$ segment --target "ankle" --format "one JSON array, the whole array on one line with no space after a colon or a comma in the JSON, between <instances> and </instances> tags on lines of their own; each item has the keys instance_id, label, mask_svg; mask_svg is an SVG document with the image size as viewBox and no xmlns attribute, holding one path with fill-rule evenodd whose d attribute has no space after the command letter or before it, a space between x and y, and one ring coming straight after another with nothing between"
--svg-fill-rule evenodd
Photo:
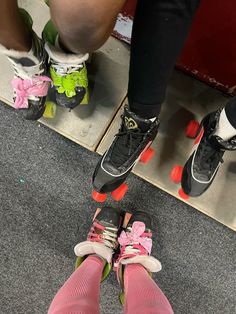
<instances>
[{"instance_id":1,"label":"ankle","mask_svg":"<svg viewBox=\"0 0 236 314\"><path fill-rule=\"evenodd\" d=\"M107 261L105 259L98 255L94 254L90 255L85 259L88 260L94 261L100 264L103 264L103 267L105 267L107 263Z\"/></svg>"}]
</instances>

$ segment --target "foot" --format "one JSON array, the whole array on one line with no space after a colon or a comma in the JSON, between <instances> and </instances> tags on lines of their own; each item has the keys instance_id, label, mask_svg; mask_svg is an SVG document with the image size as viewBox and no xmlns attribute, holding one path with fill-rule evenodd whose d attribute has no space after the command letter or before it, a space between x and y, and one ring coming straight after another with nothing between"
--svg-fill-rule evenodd
<instances>
[{"instance_id":1,"label":"foot","mask_svg":"<svg viewBox=\"0 0 236 314\"><path fill-rule=\"evenodd\" d=\"M106 263L106 267L104 268L103 279L108 275L112 268L112 258L114 253L118 246L117 234L121 224L122 220L120 214L120 212L110 207L103 207L94 220L89 233L88 234L87 241L82 242L76 245L74 249L76 256L78 256L76 264L76 267L78 267L88 255L97 255L104 259Z\"/></svg>"},{"instance_id":2,"label":"foot","mask_svg":"<svg viewBox=\"0 0 236 314\"><path fill-rule=\"evenodd\" d=\"M116 135L112 144L100 160L93 175L93 186L95 190L100 193L105 193L114 191L123 183L144 152L150 147L158 132L159 122L157 118L152 122L151 120L142 118L129 110L126 105L123 115L121 117L121 125L119 131Z\"/></svg>"},{"instance_id":3,"label":"foot","mask_svg":"<svg viewBox=\"0 0 236 314\"><path fill-rule=\"evenodd\" d=\"M45 48L49 56L50 64L50 73L53 83L56 101L58 105L71 109L73 109L81 103L86 104L88 101L88 83L87 72L85 62L90 56L87 54L77 54L65 52L60 46L58 38L58 34L51 21L49 21L45 27L43 33L43 37L45 42Z\"/></svg>"},{"instance_id":4,"label":"foot","mask_svg":"<svg viewBox=\"0 0 236 314\"><path fill-rule=\"evenodd\" d=\"M37 120L44 114L46 97L50 84L50 79L46 76L47 68L47 55L44 49L42 41L32 29L32 20L29 14L25 10L21 9L21 13L32 35L32 47L30 52L23 52L7 49L0 44L0 53L3 53L8 59L12 65L14 70L14 79L12 80L12 84L14 91L14 100L15 98L14 106L22 112L25 119L32 120Z\"/></svg>"},{"instance_id":5,"label":"foot","mask_svg":"<svg viewBox=\"0 0 236 314\"><path fill-rule=\"evenodd\" d=\"M225 141L221 138L215 134L218 127L219 119L221 110L211 113L204 118L201 123L192 153L185 165L183 171L181 183L183 191L188 195L193 196L199 196L205 192L209 188L212 183L223 160L223 156L226 150L236 150L236 136L227 141Z\"/></svg>"},{"instance_id":6,"label":"foot","mask_svg":"<svg viewBox=\"0 0 236 314\"><path fill-rule=\"evenodd\" d=\"M120 299L123 305L124 299L124 284L123 279L125 266L129 264L139 264L143 266L147 271L151 273L160 271L162 267L160 262L155 258L151 256L152 242L152 221L150 216L146 212L136 211L132 216L128 223L126 230L122 231L118 239L120 246L120 254L116 261L115 266L117 273L117 278L120 284L121 284L122 292L120 296Z\"/></svg>"}]
</instances>

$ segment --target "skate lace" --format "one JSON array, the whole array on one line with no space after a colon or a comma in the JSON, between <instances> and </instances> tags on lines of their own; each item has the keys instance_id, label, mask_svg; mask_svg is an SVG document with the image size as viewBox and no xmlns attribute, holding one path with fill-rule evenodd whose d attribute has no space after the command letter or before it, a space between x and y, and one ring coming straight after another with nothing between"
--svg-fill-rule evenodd
<instances>
[{"instance_id":1,"label":"skate lace","mask_svg":"<svg viewBox=\"0 0 236 314\"><path fill-rule=\"evenodd\" d=\"M219 162L223 163L223 159L222 157L224 152L223 151L211 146L206 137L204 138L203 138L202 142L199 146L198 153L198 158L199 162L201 165L200 169L202 169L202 173L210 171L210 172L216 168L219 163Z\"/></svg>"},{"instance_id":2,"label":"skate lace","mask_svg":"<svg viewBox=\"0 0 236 314\"><path fill-rule=\"evenodd\" d=\"M149 255L151 254L152 242L152 233L150 232L146 232L145 229L146 228L144 223L142 222L137 221L132 224L132 227L127 227L126 231L122 231L119 238L118 237L118 241L121 246L121 252L120 257L121 259L130 257L138 255Z\"/></svg>"},{"instance_id":3,"label":"skate lace","mask_svg":"<svg viewBox=\"0 0 236 314\"><path fill-rule=\"evenodd\" d=\"M82 64L64 64L60 62L58 62L52 61L50 71L54 86L56 86L57 90L60 94L65 93L67 97L72 97L76 95L76 87L78 86L86 88L88 87L88 83L87 72L86 67Z\"/></svg>"},{"instance_id":4,"label":"skate lace","mask_svg":"<svg viewBox=\"0 0 236 314\"><path fill-rule=\"evenodd\" d=\"M102 243L106 246L113 249L113 250L117 248L118 243L117 242L117 236L118 228L117 228L114 226L105 226L101 224L96 221L94 221L89 233L88 232L88 236L87 240L94 242Z\"/></svg>"},{"instance_id":5,"label":"skate lace","mask_svg":"<svg viewBox=\"0 0 236 314\"><path fill-rule=\"evenodd\" d=\"M114 148L112 155L112 162L118 166L123 164L133 154L140 145L142 142L147 132L142 132L139 128L135 129L129 129L126 125L124 121L124 116L122 116L122 123L121 127L119 131L115 136L117 138L115 150Z\"/></svg>"},{"instance_id":6,"label":"skate lace","mask_svg":"<svg viewBox=\"0 0 236 314\"><path fill-rule=\"evenodd\" d=\"M44 70L43 65L43 61L42 61L35 65L30 67L25 67L22 65L14 61L13 59L9 58L7 59L12 63L14 70L15 76L19 78L23 81L24 81L37 82L37 84L37 85L44 84L44 81L42 80L37 81L37 77L42 77L41 75L43 74ZM35 95L29 95L26 97L30 100L35 101L39 101L39 97Z\"/></svg>"}]
</instances>

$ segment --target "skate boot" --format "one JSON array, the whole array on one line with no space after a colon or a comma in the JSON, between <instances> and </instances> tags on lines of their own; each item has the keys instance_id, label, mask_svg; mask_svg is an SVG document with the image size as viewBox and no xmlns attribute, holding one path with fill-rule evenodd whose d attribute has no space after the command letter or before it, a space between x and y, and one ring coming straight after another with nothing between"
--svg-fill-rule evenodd
<instances>
[{"instance_id":1,"label":"skate boot","mask_svg":"<svg viewBox=\"0 0 236 314\"><path fill-rule=\"evenodd\" d=\"M49 56L50 66L50 73L54 88L55 99L57 104L61 106L69 109L73 109L80 104L88 104L88 83L87 72L85 62L89 58L89 54L77 54L64 52L60 47L58 38L58 34L51 21L49 21L45 27L42 35L45 42L45 48Z\"/></svg>"},{"instance_id":2,"label":"skate boot","mask_svg":"<svg viewBox=\"0 0 236 314\"><path fill-rule=\"evenodd\" d=\"M201 123L194 144L193 152L183 168L181 183L182 187L184 193L190 196L199 196L205 192L209 188L212 183L223 160L223 156L226 150L236 150L236 136L227 141L225 141L215 134L218 127L219 119L221 110L218 111L211 113L204 118Z\"/></svg>"},{"instance_id":3,"label":"skate boot","mask_svg":"<svg viewBox=\"0 0 236 314\"><path fill-rule=\"evenodd\" d=\"M25 119L30 120L36 120L43 116L45 109L46 96L50 85L50 79L46 76L47 70L47 54L44 49L43 44L32 28L33 23L29 14L24 9L20 9L23 18L31 33L32 43L32 47L30 52L21 52L6 48L0 45L0 53L2 53L8 58L14 69L14 79L12 80L12 84L14 91L14 106L22 112Z\"/></svg>"},{"instance_id":4,"label":"skate boot","mask_svg":"<svg viewBox=\"0 0 236 314\"><path fill-rule=\"evenodd\" d=\"M125 303L124 296L124 270L126 265L131 264L139 264L143 266L149 273L158 272L160 271L162 267L160 262L155 258L151 256L152 240L152 221L150 216L145 212L137 211L131 217L125 230L121 232L118 241L120 245L120 253L114 265L117 275L117 279L121 287L120 300L123 305Z\"/></svg>"},{"instance_id":5,"label":"skate boot","mask_svg":"<svg viewBox=\"0 0 236 314\"><path fill-rule=\"evenodd\" d=\"M93 185L94 189L93 194L93 198L98 201L102 202L106 200L106 193L110 192L113 198L118 201L122 198L127 190L127 185L123 183L127 177L139 160L146 163L152 158L154 151L150 148L149 148L157 134L159 125L159 122L157 118L152 122L151 120L142 118L130 111L126 105L123 115L121 117L121 126L118 133L116 134L112 144L103 156L96 167L93 177Z\"/></svg>"},{"instance_id":6,"label":"skate boot","mask_svg":"<svg viewBox=\"0 0 236 314\"><path fill-rule=\"evenodd\" d=\"M76 268L80 266L80 265L88 255L97 255L103 258L107 262L103 274L103 280L107 277L110 272L112 268L112 258L114 253L118 246L117 235L118 231L120 228L122 221L121 217L120 212L110 207L103 207L98 213L95 217L86 241L80 243L75 246L74 251L77 257Z\"/></svg>"}]
</instances>

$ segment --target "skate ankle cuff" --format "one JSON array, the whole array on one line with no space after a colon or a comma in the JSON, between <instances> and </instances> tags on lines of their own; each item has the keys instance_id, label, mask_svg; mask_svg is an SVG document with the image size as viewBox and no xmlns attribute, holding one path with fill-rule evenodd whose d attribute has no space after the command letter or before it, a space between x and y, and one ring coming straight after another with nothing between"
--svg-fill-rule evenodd
<instances>
[{"instance_id":1,"label":"skate ankle cuff","mask_svg":"<svg viewBox=\"0 0 236 314\"><path fill-rule=\"evenodd\" d=\"M143 266L147 271L153 273L161 271L162 267L162 266L159 260L158 260L152 256L136 255L138 256L136 256L129 258L121 259L120 263L123 265L135 264L139 264Z\"/></svg>"},{"instance_id":2,"label":"skate ankle cuff","mask_svg":"<svg viewBox=\"0 0 236 314\"><path fill-rule=\"evenodd\" d=\"M52 60L56 62L70 65L71 64L81 64L88 60L89 56L89 54L88 53L84 54L65 53L59 46L55 46L51 44L48 42L46 42L45 45L45 49Z\"/></svg>"},{"instance_id":3,"label":"skate ankle cuff","mask_svg":"<svg viewBox=\"0 0 236 314\"><path fill-rule=\"evenodd\" d=\"M112 261L113 250L112 249L107 247L102 243L87 241L85 241L80 243L75 246L74 251L76 256L81 257L89 255L95 254L99 256L104 259L110 264Z\"/></svg>"}]
</instances>

